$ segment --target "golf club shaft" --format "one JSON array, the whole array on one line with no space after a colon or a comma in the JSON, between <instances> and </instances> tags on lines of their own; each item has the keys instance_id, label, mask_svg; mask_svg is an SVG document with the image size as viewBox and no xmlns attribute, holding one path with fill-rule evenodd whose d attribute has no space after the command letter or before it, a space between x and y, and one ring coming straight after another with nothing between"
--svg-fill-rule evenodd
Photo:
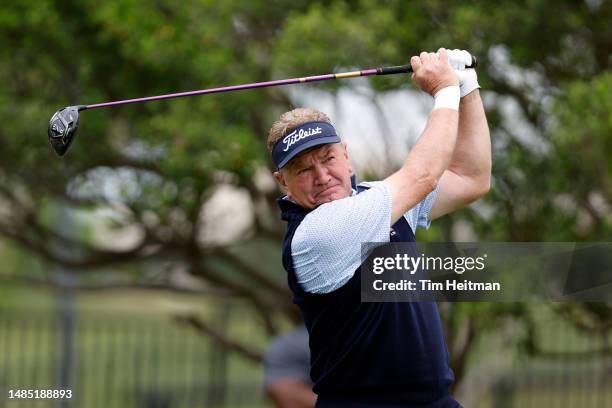
<instances>
[{"instance_id":1,"label":"golf club shaft","mask_svg":"<svg viewBox=\"0 0 612 408\"><path fill-rule=\"evenodd\" d=\"M83 105L79 106L79 111L84 110L136 103L140 103L168 99L208 94L218 93L259 88L303 83L323 81L337 79L350 78L362 76L384 75L406 73L412 72L412 68L410 64L398 66L376 68L364 70L333 74L328 74L297 78L270 81L214 88L185 92L131 99L108 102L89 105Z\"/></svg>"}]
</instances>

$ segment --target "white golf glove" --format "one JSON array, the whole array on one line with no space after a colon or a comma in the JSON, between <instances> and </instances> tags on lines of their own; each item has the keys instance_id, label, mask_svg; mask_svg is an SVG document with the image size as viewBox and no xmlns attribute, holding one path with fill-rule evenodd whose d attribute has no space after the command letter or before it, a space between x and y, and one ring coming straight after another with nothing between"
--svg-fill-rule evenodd
<instances>
[{"instance_id":1,"label":"white golf glove","mask_svg":"<svg viewBox=\"0 0 612 408\"><path fill-rule=\"evenodd\" d=\"M460 99L472 92L476 89L481 88L477 80L477 74L474 68L468 68L470 69L458 70L454 69L459 79L460 91Z\"/></svg>"},{"instance_id":2,"label":"white golf glove","mask_svg":"<svg viewBox=\"0 0 612 408\"><path fill-rule=\"evenodd\" d=\"M453 67L459 79L460 85L460 97L462 98L476 89L481 87L480 86L477 80L477 74L474 68L466 68L466 66L472 65L472 57L470 53L464 50L455 49L453 50L447 50L450 65Z\"/></svg>"},{"instance_id":3,"label":"white golf glove","mask_svg":"<svg viewBox=\"0 0 612 408\"><path fill-rule=\"evenodd\" d=\"M468 51L456 49L451 50L447 50L447 53L450 65L456 70L464 70L468 66L472 65L472 56Z\"/></svg>"}]
</instances>

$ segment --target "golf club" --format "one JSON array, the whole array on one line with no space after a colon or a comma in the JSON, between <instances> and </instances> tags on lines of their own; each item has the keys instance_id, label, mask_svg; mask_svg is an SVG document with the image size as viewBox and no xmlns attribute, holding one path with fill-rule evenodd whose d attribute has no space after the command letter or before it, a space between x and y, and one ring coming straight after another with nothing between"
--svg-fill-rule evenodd
<instances>
[{"instance_id":1,"label":"golf club","mask_svg":"<svg viewBox=\"0 0 612 408\"><path fill-rule=\"evenodd\" d=\"M48 133L49 140L56 153L60 156L64 155L75 138L79 123L79 111L137 103L143 103L153 101L200 95L276 86L314 82L339 79L370 76L408 73L412 72L412 66L406 65L376 68L333 74L327 74L304 77L245 84L162 95L85 105L69 106L59 110L53 115L49 122ZM472 56L471 64L465 68L472 68L476 66L476 57Z\"/></svg>"}]
</instances>

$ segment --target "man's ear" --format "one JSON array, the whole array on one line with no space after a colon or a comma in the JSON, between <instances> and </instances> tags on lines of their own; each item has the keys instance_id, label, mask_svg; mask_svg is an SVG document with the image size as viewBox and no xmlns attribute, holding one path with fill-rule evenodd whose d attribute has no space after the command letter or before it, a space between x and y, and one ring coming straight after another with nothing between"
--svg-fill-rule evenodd
<instances>
[{"instance_id":1,"label":"man's ear","mask_svg":"<svg viewBox=\"0 0 612 408\"><path fill-rule=\"evenodd\" d=\"M347 144L346 142L342 142L343 152L343 154L348 162L349 166L349 172L352 176L354 173L353 169L348 155Z\"/></svg>"},{"instance_id":2,"label":"man's ear","mask_svg":"<svg viewBox=\"0 0 612 408\"><path fill-rule=\"evenodd\" d=\"M344 141L342 144L342 152L345 157L345 159L349 160L348 149L347 145Z\"/></svg>"},{"instance_id":3,"label":"man's ear","mask_svg":"<svg viewBox=\"0 0 612 408\"><path fill-rule=\"evenodd\" d=\"M287 192L287 185L283 175L281 171L280 170L273 172L273 175L275 179L281 188L286 194Z\"/></svg>"}]
</instances>

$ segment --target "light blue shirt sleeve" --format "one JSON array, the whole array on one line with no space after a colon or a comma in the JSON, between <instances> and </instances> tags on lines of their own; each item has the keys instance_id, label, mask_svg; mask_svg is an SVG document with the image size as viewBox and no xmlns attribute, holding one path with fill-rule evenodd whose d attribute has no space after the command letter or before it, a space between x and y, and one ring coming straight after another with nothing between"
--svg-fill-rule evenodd
<instances>
[{"instance_id":1,"label":"light blue shirt sleeve","mask_svg":"<svg viewBox=\"0 0 612 408\"><path fill-rule=\"evenodd\" d=\"M431 223L428 216L431 209L437 197L439 190L439 183L434 190L430 193L420 202L414 207L405 213L404 215L414 234L418 228L428 229Z\"/></svg>"},{"instance_id":2,"label":"light blue shirt sleeve","mask_svg":"<svg viewBox=\"0 0 612 408\"><path fill-rule=\"evenodd\" d=\"M390 188L386 182L364 183L369 189L358 194L321 205L307 215L297 229L292 240L291 250L294 270L298 281L304 290L310 293L329 293L343 286L352 276L361 263L361 243L370 242L389 242L392 199ZM404 215L413 230L417 227L429 227L429 221L427 217L437 193L437 189Z\"/></svg>"}]
</instances>

